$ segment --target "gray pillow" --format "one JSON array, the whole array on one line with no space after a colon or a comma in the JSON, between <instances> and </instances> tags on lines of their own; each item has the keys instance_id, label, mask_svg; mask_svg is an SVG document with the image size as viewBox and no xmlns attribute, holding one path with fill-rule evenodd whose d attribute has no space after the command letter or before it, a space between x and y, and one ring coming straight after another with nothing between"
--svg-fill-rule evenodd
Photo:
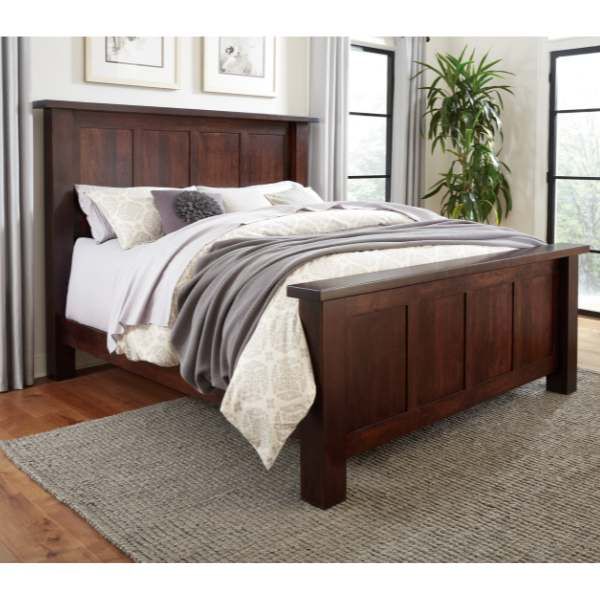
<instances>
[{"instance_id":1,"label":"gray pillow","mask_svg":"<svg viewBox=\"0 0 600 600\"><path fill-rule=\"evenodd\" d=\"M196 221L224 213L223 200L216 194L211 195L193 190L152 190L155 205L160 215L163 233L168 234Z\"/></svg>"}]
</instances>

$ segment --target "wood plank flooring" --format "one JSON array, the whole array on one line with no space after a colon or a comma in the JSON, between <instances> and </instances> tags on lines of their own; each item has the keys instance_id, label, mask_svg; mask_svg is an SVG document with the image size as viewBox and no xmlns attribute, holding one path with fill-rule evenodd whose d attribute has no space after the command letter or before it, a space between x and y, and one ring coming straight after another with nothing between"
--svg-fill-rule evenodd
<instances>
[{"instance_id":1,"label":"wood plank flooring","mask_svg":"<svg viewBox=\"0 0 600 600\"><path fill-rule=\"evenodd\" d=\"M600 319L584 317L579 317L579 366L583 368L600 371Z\"/></svg>"},{"instance_id":2,"label":"wood plank flooring","mask_svg":"<svg viewBox=\"0 0 600 600\"><path fill-rule=\"evenodd\" d=\"M108 542L80 517L45 491L14 466L0 450L0 562L124 562L129 560L126 556ZM135 375L113 368L102 368L65 382L45 382L24 390L0 394L0 439L8 439L44 431L141 407L181 396L178 392L160 386Z\"/></svg>"},{"instance_id":3,"label":"wood plank flooring","mask_svg":"<svg viewBox=\"0 0 600 600\"><path fill-rule=\"evenodd\" d=\"M0 562L128 562L128 558L96 532L92 527L23 474L0 452ZM158 385L133 374L113 368L103 367L65 382L41 382L26 390L0 394L0 439L7 439L40 432L137 408L178 397L180 393ZM581 367L600 371L600 319L579 318L579 363Z\"/></svg>"}]
</instances>

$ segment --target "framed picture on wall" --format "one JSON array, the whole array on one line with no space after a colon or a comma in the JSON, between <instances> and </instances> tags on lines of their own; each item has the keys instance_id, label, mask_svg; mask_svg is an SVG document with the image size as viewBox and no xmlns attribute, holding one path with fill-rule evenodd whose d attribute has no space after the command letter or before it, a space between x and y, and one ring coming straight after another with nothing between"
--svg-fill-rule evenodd
<instances>
[{"instance_id":1,"label":"framed picture on wall","mask_svg":"<svg viewBox=\"0 0 600 600\"><path fill-rule=\"evenodd\" d=\"M203 47L203 88L205 92L272 97L276 96L276 69L277 41L275 37L205 37Z\"/></svg>"},{"instance_id":2,"label":"framed picture on wall","mask_svg":"<svg viewBox=\"0 0 600 600\"><path fill-rule=\"evenodd\" d=\"M111 36L109 37L87 37L85 41L85 81L172 89L180 89L179 56L179 43L176 37L143 37L129 36L121 37Z\"/></svg>"}]
</instances>

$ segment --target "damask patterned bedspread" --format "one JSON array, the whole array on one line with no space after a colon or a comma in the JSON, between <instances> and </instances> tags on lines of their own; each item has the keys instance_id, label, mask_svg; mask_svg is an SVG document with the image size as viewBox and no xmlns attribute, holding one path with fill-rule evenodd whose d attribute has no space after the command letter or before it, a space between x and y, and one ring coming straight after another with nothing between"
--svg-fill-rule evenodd
<instances>
[{"instance_id":1,"label":"damask patterned bedspread","mask_svg":"<svg viewBox=\"0 0 600 600\"><path fill-rule=\"evenodd\" d=\"M334 277L381 271L452 259L503 252L513 248L455 244L442 246L421 246L346 253L321 257L304 264L289 275L271 298L239 358L221 404L221 412L238 429L257 451L265 467L270 468L285 442L313 404L316 389L307 344L298 313L298 300L287 297L286 290L289 284ZM353 210L332 210L313 212L300 212L254 222L229 231L213 242L231 238L297 235L412 222L411 218L403 214L368 208L358 208ZM193 277L198 259L212 247L212 243L201 247L181 272L173 293L169 323L165 325L150 323L126 324L121 333L113 335L117 351L132 360L144 360L163 366L175 366L180 361L170 341L171 327L177 315L177 301L181 291Z\"/></svg>"}]
</instances>

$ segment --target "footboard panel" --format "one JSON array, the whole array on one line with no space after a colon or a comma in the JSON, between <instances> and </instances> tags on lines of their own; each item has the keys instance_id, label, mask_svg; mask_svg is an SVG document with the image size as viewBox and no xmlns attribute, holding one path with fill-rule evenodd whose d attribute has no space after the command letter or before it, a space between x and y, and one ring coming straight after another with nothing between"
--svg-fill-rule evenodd
<instances>
[{"instance_id":1,"label":"footboard panel","mask_svg":"<svg viewBox=\"0 0 600 600\"><path fill-rule=\"evenodd\" d=\"M517 385L518 373L529 365L544 365L543 376L555 369L557 353L558 263L550 262L527 267L507 269L485 276L475 275L332 300L328 309L343 315L344 327L332 350L344 366L339 385L344 387L348 417L347 430L352 431L397 415L421 409L456 396L464 397L489 381L501 377L508 389Z\"/></svg>"},{"instance_id":2,"label":"footboard panel","mask_svg":"<svg viewBox=\"0 0 600 600\"><path fill-rule=\"evenodd\" d=\"M325 447L331 464L430 423L537 378L548 375L550 388L567 393L574 390L576 362L576 310L577 254L585 248L549 247L539 250L507 254L488 261L470 259L394 272L380 274L379 283L373 275L350 278L290 286L288 294L300 298L300 312L309 342L317 381L318 395L314 411L307 420L302 438L303 457L310 455L311 473L303 473L303 496L323 508L339 500L341 484L336 493L328 493L325 482L315 488L312 473L318 469L318 457ZM339 481L341 474L332 469L324 478Z\"/></svg>"}]
</instances>

